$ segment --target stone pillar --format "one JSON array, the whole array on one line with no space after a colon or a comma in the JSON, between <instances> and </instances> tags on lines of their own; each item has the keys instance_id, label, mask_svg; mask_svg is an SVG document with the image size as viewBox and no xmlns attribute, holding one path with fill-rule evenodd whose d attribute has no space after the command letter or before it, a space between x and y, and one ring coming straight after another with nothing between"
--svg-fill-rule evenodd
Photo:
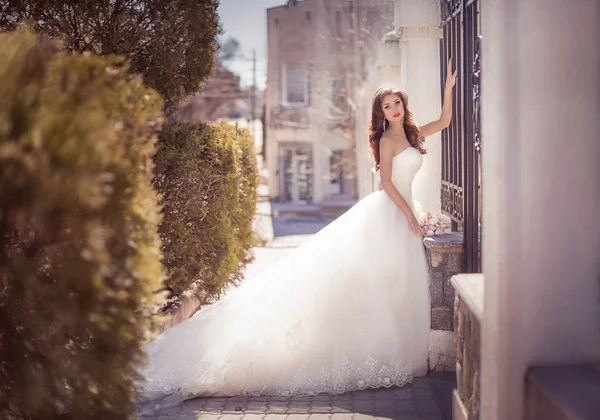
<instances>
[{"instance_id":1,"label":"stone pillar","mask_svg":"<svg viewBox=\"0 0 600 420\"><path fill-rule=\"evenodd\" d=\"M454 303L455 296L451 281L451 277L464 271L463 262L464 255L463 248L463 242L461 234L453 233L439 236L429 237L424 240L424 243L429 264L431 304L431 329L442 331L454 331L453 321Z\"/></svg>"},{"instance_id":2,"label":"stone pillar","mask_svg":"<svg viewBox=\"0 0 600 420\"><path fill-rule=\"evenodd\" d=\"M482 332L481 418L488 420L523 420L525 369L535 364L554 364L586 362L600 359L600 139L600 55L597 48L600 35L600 3L596 0L484 0L482 6L482 82L483 270L485 277L485 309Z\"/></svg>"},{"instance_id":3,"label":"stone pillar","mask_svg":"<svg viewBox=\"0 0 600 420\"><path fill-rule=\"evenodd\" d=\"M440 26L440 0L404 0L395 2L395 19L400 39L400 48L402 76L395 84L408 94L410 108L415 114L417 125L423 125L440 118L441 108L440 67L439 41L443 35ZM441 209L440 191L441 187L441 136L439 133L426 139L425 146L429 153L425 156L423 167L414 180L413 192L415 199L421 203L423 210L438 213Z\"/></svg>"},{"instance_id":4,"label":"stone pillar","mask_svg":"<svg viewBox=\"0 0 600 420\"><path fill-rule=\"evenodd\" d=\"M451 284L451 278L455 275L464 271L463 262L463 243L461 234L450 234L426 238L424 243L429 264L429 283L431 298L431 328L429 344L429 369L433 371L454 371L456 354L454 347L454 304L455 296L454 289Z\"/></svg>"},{"instance_id":5,"label":"stone pillar","mask_svg":"<svg viewBox=\"0 0 600 420\"><path fill-rule=\"evenodd\" d=\"M389 85L397 87L401 79L401 60L400 43L395 31L393 31L384 35L381 42L378 47L378 60L376 64L378 82L378 86L372 91L371 96L375 91L376 89L383 85Z\"/></svg>"},{"instance_id":6,"label":"stone pillar","mask_svg":"<svg viewBox=\"0 0 600 420\"><path fill-rule=\"evenodd\" d=\"M357 106L357 130L356 135L358 140L356 149L357 155L359 198L361 198L378 189L378 182L374 182L374 178L378 179L379 173L373 173L374 163L368 148L368 138L367 133L372 111L371 107L373 95L378 88L384 85L398 86L401 75L399 41L394 31L385 35L378 46L377 53L377 59L368 77L367 81L361 89L358 96L360 102Z\"/></svg>"}]
</instances>

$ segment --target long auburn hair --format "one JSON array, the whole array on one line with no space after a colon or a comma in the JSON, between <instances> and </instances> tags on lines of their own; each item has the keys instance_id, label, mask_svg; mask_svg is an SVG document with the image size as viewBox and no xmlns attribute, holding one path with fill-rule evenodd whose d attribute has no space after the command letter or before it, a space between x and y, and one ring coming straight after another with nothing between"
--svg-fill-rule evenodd
<instances>
[{"instance_id":1,"label":"long auburn hair","mask_svg":"<svg viewBox=\"0 0 600 420\"><path fill-rule=\"evenodd\" d=\"M403 92L391 87L381 87L375 93L372 100L372 115L368 130L369 140L369 150L375 161L375 169L379 171L380 165L380 155L379 144L384 132L383 127L384 115L382 107L382 102L384 97L391 94L399 97L403 105L404 111L404 131L411 147L416 148L422 155L427 153L423 147L424 137L422 136L418 127L414 121L413 113L408 108L408 96Z\"/></svg>"}]
</instances>

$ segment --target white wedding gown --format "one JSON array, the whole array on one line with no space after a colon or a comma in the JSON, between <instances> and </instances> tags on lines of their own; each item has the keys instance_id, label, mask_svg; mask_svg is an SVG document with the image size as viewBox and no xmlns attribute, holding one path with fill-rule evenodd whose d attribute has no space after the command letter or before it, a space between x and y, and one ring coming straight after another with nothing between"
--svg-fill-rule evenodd
<instances>
[{"instance_id":1,"label":"white wedding gown","mask_svg":"<svg viewBox=\"0 0 600 420\"><path fill-rule=\"evenodd\" d=\"M253 278L246 280L217 303L167 331L146 347L150 363L140 372L148 379L142 383L142 401L151 400L155 407L164 407L198 396L280 395L315 395L319 393L336 394L373 387L401 386L426 373L430 324L428 269L422 241L411 231L403 214L383 191L371 194L292 252ZM422 155L413 147L394 157L392 178L395 186L412 207L412 181L422 164Z\"/></svg>"}]
</instances>

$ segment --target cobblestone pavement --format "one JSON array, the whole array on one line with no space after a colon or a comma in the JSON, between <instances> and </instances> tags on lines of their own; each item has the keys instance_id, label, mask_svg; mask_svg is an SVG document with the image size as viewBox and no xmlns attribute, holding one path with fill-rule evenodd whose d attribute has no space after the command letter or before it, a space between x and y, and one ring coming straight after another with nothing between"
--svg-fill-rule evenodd
<instances>
[{"instance_id":1,"label":"cobblestone pavement","mask_svg":"<svg viewBox=\"0 0 600 420\"><path fill-rule=\"evenodd\" d=\"M202 398L186 401L180 406L169 408L149 416L141 416L140 420L295 420L366 420L370 419L391 420L451 420L451 393L454 386L454 373L432 374L424 378L417 378L410 387L358 391L336 396L322 394L312 397L260 397Z\"/></svg>"}]
</instances>

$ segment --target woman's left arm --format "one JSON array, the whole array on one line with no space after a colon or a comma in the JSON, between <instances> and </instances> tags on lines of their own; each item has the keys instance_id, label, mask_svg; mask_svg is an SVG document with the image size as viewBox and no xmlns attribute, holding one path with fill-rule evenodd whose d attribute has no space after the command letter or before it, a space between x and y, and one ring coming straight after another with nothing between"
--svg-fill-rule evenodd
<instances>
[{"instance_id":1,"label":"woman's left arm","mask_svg":"<svg viewBox=\"0 0 600 420\"><path fill-rule=\"evenodd\" d=\"M431 122L419 128L421 136L426 137L430 136L446 128L450 125L452 114L452 102L453 88L456 82L457 71L452 72L452 60L450 57L447 67L447 77L445 85L444 100L440 119Z\"/></svg>"}]
</instances>

